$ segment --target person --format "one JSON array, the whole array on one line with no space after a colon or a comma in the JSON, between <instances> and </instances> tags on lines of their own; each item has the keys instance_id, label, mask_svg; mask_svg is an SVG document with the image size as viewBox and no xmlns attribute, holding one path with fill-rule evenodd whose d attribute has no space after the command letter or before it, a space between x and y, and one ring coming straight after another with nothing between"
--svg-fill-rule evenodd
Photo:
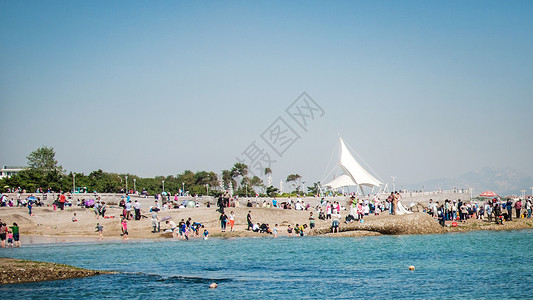
<instances>
[{"instance_id":1,"label":"person","mask_svg":"<svg viewBox=\"0 0 533 300\"><path fill-rule=\"evenodd\" d=\"M77 221L77 217L76 213L74 213L72 218L72 222L77 222L78 220Z\"/></svg>"},{"instance_id":2,"label":"person","mask_svg":"<svg viewBox=\"0 0 533 300\"><path fill-rule=\"evenodd\" d=\"M532 210L532 205L531 200L528 199L526 203L527 217L527 218L531 218Z\"/></svg>"},{"instance_id":3,"label":"person","mask_svg":"<svg viewBox=\"0 0 533 300\"><path fill-rule=\"evenodd\" d=\"M339 222L339 218L337 214L334 214L334 216L332 222L332 233L338 233L339 231L338 232Z\"/></svg>"},{"instance_id":4,"label":"person","mask_svg":"<svg viewBox=\"0 0 533 300\"><path fill-rule=\"evenodd\" d=\"M105 202L101 202L100 207L100 215L104 218L105 218L106 208L106 204Z\"/></svg>"},{"instance_id":5,"label":"person","mask_svg":"<svg viewBox=\"0 0 533 300\"><path fill-rule=\"evenodd\" d=\"M313 215L313 212L310 212L309 221L309 225L310 229L313 229L315 226L315 219Z\"/></svg>"},{"instance_id":6,"label":"person","mask_svg":"<svg viewBox=\"0 0 533 300\"><path fill-rule=\"evenodd\" d=\"M518 219L520 219L520 212L522 207L522 203L521 200L517 200L519 201L516 201L515 205L516 217Z\"/></svg>"},{"instance_id":7,"label":"person","mask_svg":"<svg viewBox=\"0 0 533 300\"><path fill-rule=\"evenodd\" d=\"M293 228L292 229L290 224L289 224L287 229L288 235L290 238L292 236Z\"/></svg>"},{"instance_id":8,"label":"person","mask_svg":"<svg viewBox=\"0 0 533 300\"><path fill-rule=\"evenodd\" d=\"M28 199L27 206L29 211L29 215L32 216L32 211L33 203L34 201L32 197L29 197Z\"/></svg>"},{"instance_id":9,"label":"person","mask_svg":"<svg viewBox=\"0 0 533 300\"><path fill-rule=\"evenodd\" d=\"M64 210L65 203L66 201L66 197L64 193L64 191L59 197L59 202L60 210Z\"/></svg>"},{"instance_id":10,"label":"person","mask_svg":"<svg viewBox=\"0 0 533 300\"><path fill-rule=\"evenodd\" d=\"M135 220L140 220L141 218L141 208L140 201L139 203L136 199L135 202L133 206L135 215Z\"/></svg>"},{"instance_id":11,"label":"person","mask_svg":"<svg viewBox=\"0 0 533 300\"><path fill-rule=\"evenodd\" d=\"M157 211L154 210L152 213L152 220L151 218L153 229L152 233L160 232L160 224L158 216Z\"/></svg>"},{"instance_id":12,"label":"person","mask_svg":"<svg viewBox=\"0 0 533 300\"><path fill-rule=\"evenodd\" d=\"M228 220L228 218L226 214L225 213L221 213L220 217L219 218L221 226L222 233L223 232L225 232Z\"/></svg>"},{"instance_id":13,"label":"person","mask_svg":"<svg viewBox=\"0 0 533 300\"><path fill-rule=\"evenodd\" d=\"M0 245L3 249L5 246L5 244L8 231L7 228L6 224L4 223L0 220Z\"/></svg>"},{"instance_id":14,"label":"person","mask_svg":"<svg viewBox=\"0 0 533 300\"><path fill-rule=\"evenodd\" d=\"M503 224L503 219L501 217L501 209L499 204L497 203L495 203L494 206L493 211L495 218L496 224Z\"/></svg>"},{"instance_id":15,"label":"person","mask_svg":"<svg viewBox=\"0 0 533 300\"><path fill-rule=\"evenodd\" d=\"M204 229L203 233L204 239L205 240L209 239L208 238L209 233L207 229Z\"/></svg>"},{"instance_id":16,"label":"person","mask_svg":"<svg viewBox=\"0 0 533 300\"><path fill-rule=\"evenodd\" d=\"M509 198L505 204L506 204L507 213L508 215L509 221L512 221L512 213L513 203L511 199Z\"/></svg>"},{"instance_id":17,"label":"person","mask_svg":"<svg viewBox=\"0 0 533 300\"><path fill-rule=\"evenodd\" d=\"M8 231L7 238L7 247L13 247L13 233L10 231Z\"/></svg>"},{"instance_id":18,"label":"person","mask_svg":"<svg viewBox=\"0 0 533 300\"><path fill-rule=\"evenodd\" d=\"M440 225L443 227L445 226L445 218L444 205L441 205L441 206L437 208L437 217ZM438 205L438 202L437 203Z\"/></svg>"},{"instance_id":19,"label":"person","mask_svg":"<svg viewBox=\"0 0 533 300\"><path fill-rule=\"evenodd\" d=\"M15 247L19 247L21 246L20 239L19 227L17 223L15 221L12 226L10 226L12 234L13 234L14 245Z\"/></svg>"},{"instance_id":20,"label":"person","mask_svg":"<svg viewBox=\"0 0 533 300\"><path fill-rule=\"evenodd\" d=\"M127 226L127 220L126 218L122 218L121 224L122 228L122 235L125 240L126 240L128 235Z\"/></svg>"},{"instance_id":21,"label":"person","mask_svg":"<svg viewBox=\"0 0 533 300\"><path fill-rule=\"evenodd\" d=\"M251 211L249 211L247 216L247 220L248 226L246 230L250 230L253 226L251 215Z\"/></svg>"},{"instance_id":22,"label":"person","mask_svg":"<svg viewBox=\"0 0 533 300\"><path fill-rule=\"evenodd\" d=\"M177 237L176 229L177 227L175 223L171 220L167 220L165 223L170 226L170 230L172 233L172 237L175 238Z\"/></svg>"},{"instance_id":23,"label":"person","mask_svg":"<svg viewBox=\"0 0 533 300\"><path fill-rule=\"evenodd\" d=\"M229 217L230 231L233 231L233 229L235 222L235 218L234 211L231 211Z\"/></svg>"},{"instance_id":24,"label":"person","mask_svg":"<svg viewBox=\"0 0 533 300\"><path fill-rule=\"evenodd\" d=\"M99 239L102 240L103 240L103 226L99 224L101 223L97 223L96 227L94 228L96 228L96 232L100 233L99 234Z\"/></svg>"},{"instance_id":25,"label":"person","mask_svg":"<svg viewBox=\"0 0 533 300\"><path fill-rule=\"evenodd\" d=\"M259 232L260 230L260 226L258 222L257 224L253 224L252 229L253 232Z\"/></svg>"},{"instance_id":26,"label":"person","mask_svg":"<svg viewBox=\"0 0 533 300\"><path fill-rule=\"evenodd\" d=\"M273 234L274 238L277 238L278 228L277 229L278 224L275 224L274 228L273 229Z\"/></svg>"}]
</instances>

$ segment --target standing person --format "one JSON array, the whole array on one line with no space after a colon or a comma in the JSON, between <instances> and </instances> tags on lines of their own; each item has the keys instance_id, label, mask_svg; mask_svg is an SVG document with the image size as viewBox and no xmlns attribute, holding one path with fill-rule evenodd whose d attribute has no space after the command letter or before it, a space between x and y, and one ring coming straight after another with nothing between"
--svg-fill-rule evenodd
<instances>
[{"instance_id":1,"label":"standing person","mask_svg":"<svg viewBox=\"0 0 533 300\"><path fill-rule=\"evenodd\" d=\"M309 221L309 225L310 229L313 229L315 226L315 219L313 215L313 212L310 212Z\"/></svg>"},{"instance_id":2,"label":"standing person","mask_svg":"<svg viewBox=\"0 0 533 300\"><path fill-rule=\"evenodd\" d=\"M15 247L19 247L21 246L20 239L19 227L17 223L14 222L12 226L10 226L11 230L11 231L13 234L14 245Z\"/></svg>"},{"instance_id":3,"label":"standing person","mask_svg":"<svg viewBox=\"0 0 533 300\"><path fill-rule=\"evenodd\" d=\"M506 203L506 208L508 212L508 215L509 221L512 221L512 211L513 203L511 199L509 198Z\"/></svg>"},{"instance_id":4,"label":"standing person","mask_svg":"<svg viewBox=\"0 0 533 300\"><path fill-rule=\"evenodd\" d=\"M437 208L437 217L440 225L443 227L445 226L445 212L444 205L441 205L441 206Z\"/></svg>"},{"instance_id":5,"label":"standing person","mask_svg":"<svg viewBox=\"0 0 533 300\"><path fill-rule=\"evenodd\" d=\"M230 230L231 231L233 231L233 229L235 222L235 218L234 211L231 211L229 216Z\"/></svg>"},{"instance_id":6,"label":"standing person","mask_svg":"<svg viewBox=\"0 0 533 300\"><path fill-rule=\"evenodd\" d=\"M389 195L390 201L390 208L389 212L391 215L395 215L396 213L396 203L398 203L397 199L396 201L396 196L393 191L392 193L391 191L390 197Z\"/></svg>"},{"instance_id":7,"label":"standing person","mask_svg":"<svg viewBox=\"0 0 533 300\"><path fill-rule=\"evenodd\" d=\"M155 233L160 231L160 224L158 216L157 211L154 210L152 213L152 220L151 218L153 229L152 233Z\"/></svg>"},{"instance_id":8,"label":"standing person","mask_svg":"<svg viewBox=\"0 0 533 300\"><path fill-rule=\"evenodd\" d=\"M95 216L98 220L101 213L100 209L100 205L99 201L95 201L93 208L94 208L94 209Z\"/></svg>"},{"instance_id":9,"label":"standing person","mask_svg":"<svg viewBox=\"0 0 533 300\"><path fill-rule=\"evenodd\" d=\"M516 218L519 219L520 219L520 214L522 206L522 204L521 200L518 200L515 204Z\"/></svg>"},{"instance_id":10,"label":"standing person","mask_svg":"<svg viewBox=\"0 0 533 300\"><path fill-rule=\"evenodd\" d=\"M532 210L532 205L531 200L528 199L526 203L527 217L527 218L531 218Z\"/></svg>"},{"instance_id":11,"label":"standing person","mask_svg":"<svg viewBox=\"0 0 533 300\"><path fill-rule=\"evenodd\" d=\"M99 233L99 239L102 240L103 240L103 226L98 223L97 222L96 228L95 226L97 232Z\"/></svg>"},{"instance_id":12,"label":"standing person","mask_svg":"<svg viewBox=\"0 0 533 300\"><path fill-rule=\"evenodd\" d=\"M122 235L125 240L129 239L127 238L128 234L127 227L127 220L126 218L122 218L121 224L122 230Z\"/></svg>"},{"instance_id":13,"label":"standing person","mask_svg":"<svg viewBox=\"0 0 533 300\"><path fill-rule=\"evenodd\" d=\"M141 206L140 204L136 199L135 202L133 206L134 208L135 216L135 220L140 220L141 218Z\"/></svg>"},{"instance_id":14,"label":"standing person","mask_svg":"<svg viewBox=\"0 0 533 300\"><path fill-rule=\"evenodd\" d=\"M278 228L277 229L278 224L275 224L274 228L273 229L273 234L274 238L277 238Z\"/></svg>"},{"instance_id":15,"label":"standing person","mask_svg":"<svg viewBox=\"0 0 533 300\"><path fill-rule=\"evenodd\" d=\"M226 214L224 213L222 213L219 218L221 226L222 233L223 232L225 232L228 220L228 218Z\"/></svg>"},{"instance_id":16,"label":"standing person","mask_svg":"<svg viewBox=\"0 0 533 300\"><path fill-rule=\"evenodd\" d=\"M5 223L2 223L1 219L0 221L0 247L4 248L5 246L6 239L7 235L7 227Z\"/></svg>"},{"instance_id":17,"label":"standing person","mask_svg":"<svg viewBox=\"0 0 533 300\"><path fill-rule=\"evenodd\" d=\"M249 211L247 216L247 220L248 226L247 230L251 230L249 229L253 228L253 224L251 216L251 211Z\"/></svg>"},{"instance_id":18,"label":"standing person","mask_svg":"<svg viewBox=\"0 0 533 300\"><path fill-rule=\"evenodd\" d=\"M29 215L32 216L32 212L33 202L34 201L32 197L29 197L27 204L28 209L29 211Z\"/></svg>"},{"instance_id":19,"label":"standing person","mask_svg":"<svg viewBox=\"0 0 533 300\"><path fill-rule=\"evenodd\" d=\"M60 210L64 210L65 203L66 201L66 197L64 193L64 191L59 197L59 202Z\"/></svg>"},{"instance_id":20,"label":"standing person","mask_svg":"<svg viewBox=\"0 0 533 300\"><path fill-rule=\"evenodd\" d=\"M100 209L100 215L104 218L105 218L106 208L106 204L105 202L101 202Z\"/></svg>"}]
</instances>

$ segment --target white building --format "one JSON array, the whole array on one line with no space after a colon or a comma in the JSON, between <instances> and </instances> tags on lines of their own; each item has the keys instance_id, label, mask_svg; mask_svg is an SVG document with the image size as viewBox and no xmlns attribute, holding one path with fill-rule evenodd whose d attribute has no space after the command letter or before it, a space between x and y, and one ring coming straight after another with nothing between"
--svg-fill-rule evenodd
<instances>
[{"instance_id":1,"label":"white building","mask_svg":"<svg viewBox=\"0 0 533 300\"><path fill-rule=\"evenodd\" d=\"M0 171L0 179L7 178L17 174L24 169L28 167L12 166L3 166L2 170L1 168Z\"/></svg>"}]
</instances>

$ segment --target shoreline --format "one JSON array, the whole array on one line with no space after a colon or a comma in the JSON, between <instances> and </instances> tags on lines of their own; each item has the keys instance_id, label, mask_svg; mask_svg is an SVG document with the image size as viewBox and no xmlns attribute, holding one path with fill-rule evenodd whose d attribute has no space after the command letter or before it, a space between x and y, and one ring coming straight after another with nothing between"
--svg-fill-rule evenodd
<instances>
[{"instance_id":1,"label":"shoreline","mask_svg":"<svg viewBox=\"0 0 533 300\"><path fill-rule=\"evenodd\" d=\"M397 228L397 225L386 226L373 224L367 224L363 225L357 224L343 224L338 233L332 233L323 228L319 228L306 234L306 236L331 237L359 237L393 235L443 234L462 233L480 231L509 231L516 230L533 229L533 218L529 222L525 220L517 222L515 221L507 222L503 225L498 225L494 223L477 223L460 224L456 227L451 227L449 223L438 232L425 229L414 232L407 232L387 233L383 233ZM112 243L132 241L136 242L141 241L159 241L164 240L187 241L183 239L172 238L163 233L149 238L143 237L136 237L125 240L118 237L106 237L102 240L96 237L91 237L79 235L66 235L62 236L48 235L27 235L20 238L23 245L55 245L67 243L71 244L96 243ZM252 231L235 231L231 232L222 232L211 235L210 238L224 239L233 238L274 238L271 234L251 232ZM189 240L201 240L201 237L190 237ZM278 237L289 237L286 235L282 235ZM293 238L298 238L298 236L293 236Z\"/></svg>"},{"instance_id":2,"label":"shoreline","mask_svg":"<svg viewBox=\"0 0 533 300\"><path fill-rule=\"evenodd\" d=\"M121 236L121 230L119 214L123 211L115 208L109 208L107 214L115 218L97 218L93 210L76 207L54 211L48 207L37 207L33 209L34 214L29 217L27 208L0 208L0 219L9 226L14 222L19 225L22 245L53 244L84 242L116 242L124 240ZM364 236L387 235L436 234L483 230L500 230L529 229L533 228L533 218L515 219L500 225L489 223L485 220L470 219L465 222L457 222L458 227L451 227L451 221L446 222L447 226L443 227L431 216L423 212L416 212L404 215L390 215L386 212L379 215L369 215L364 217L364 223L354 222L347 224L343 221L348 212L341 211L342 216L338 234L330 233L331 220L323 220L315 219L316 228L312 230L306 229L304 235L317 236ZM235 226L232 232L228 226L226 233L221 231L219 218L220 214L215 207L190 208L166 210L158 212L159 219L168 218L177 224L182 220L192 219L192 222L200 222L209 232L209 237L231 238L248 237L264 237L272 235L264 233L258 233L247 231L246 215L250 212L254 223L269 224L272 229L278 223L278 236L288 236L287 225L309 224L309 214L315 210L288 210L276 208L238 207L225 208L226 213L235 211ZM161 232L152 233L151 213L145 212L145 217L140 220L128 220L128 240L172 239L171 233L163 231L170 226L161 221ZM95 228L97 222L103 226L103 240L100 240ZM72 216L76 213L77 221L73 223ZM202 237L203 229L200 229L199 236ZM190 238L198 239L191 234Z\"/></svg>"}]
</instances>

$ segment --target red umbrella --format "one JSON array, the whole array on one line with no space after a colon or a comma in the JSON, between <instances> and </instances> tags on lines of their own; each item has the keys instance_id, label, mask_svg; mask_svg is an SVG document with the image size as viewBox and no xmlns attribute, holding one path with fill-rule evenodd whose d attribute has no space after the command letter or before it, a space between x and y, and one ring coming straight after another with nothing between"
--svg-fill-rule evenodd
<instances>
[{"instance_id":1,"label":"red umbrella","mask_svg":"<svg viewBox=\"0 0 533 300\"><path fill-rule=\"evenodd\" d=\"M499 197L495 192L491 191L486 191L482 193L481 192L480 197L486 197L490 198L495 197Z\"/></svg>"}]
</instances>

